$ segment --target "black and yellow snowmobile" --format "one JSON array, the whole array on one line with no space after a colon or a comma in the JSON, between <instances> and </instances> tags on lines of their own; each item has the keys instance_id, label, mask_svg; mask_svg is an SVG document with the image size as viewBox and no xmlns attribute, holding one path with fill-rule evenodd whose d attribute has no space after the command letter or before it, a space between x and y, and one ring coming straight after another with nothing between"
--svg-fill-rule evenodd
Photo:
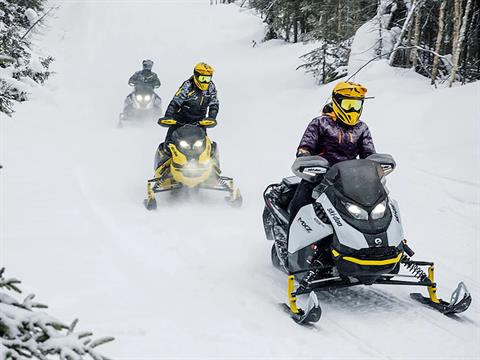
<instances>
[{"instance_id":1,"label":"black and yellow snowmobile","mask_svg":"<svg viewBox=\"0 0 480 360\"><path fill-rule=\"evenodd\" d=\"M221 191L227 192L226 201L233 206L239 207L242 203L242 197L238 188L235 188L233 178L222 176L219 166L216 143L210 140L206 133L205 128L210 128L216 126L216 121L209 119L203 120L193 124L182 124L173 119L160 119L159 125L166 127L174 126L179 127L173 132L171 141L160 146L156 155L156 168L154 178L147 181L147 198L143 201L148 210L156 209L157 205L155 197L155 193L184 189L191 191L202 189Z\"/></svg>"}]
</instances>

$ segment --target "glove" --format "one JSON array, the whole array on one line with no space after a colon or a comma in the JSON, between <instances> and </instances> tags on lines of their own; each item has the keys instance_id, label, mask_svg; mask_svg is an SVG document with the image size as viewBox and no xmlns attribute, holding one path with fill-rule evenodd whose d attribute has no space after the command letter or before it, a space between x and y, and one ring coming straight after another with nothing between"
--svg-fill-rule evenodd
<instances>
[{"instance_id":1,"label":"glove","mask_svg":"<svg viewBox=\"0 0 480 360\"><path fill-rule=\"evenodd\" d=\"M307 150L303 148L298 148L296 156L297 157L307 156L311 156L311 153Z\"/></svg>"}]
</instances>

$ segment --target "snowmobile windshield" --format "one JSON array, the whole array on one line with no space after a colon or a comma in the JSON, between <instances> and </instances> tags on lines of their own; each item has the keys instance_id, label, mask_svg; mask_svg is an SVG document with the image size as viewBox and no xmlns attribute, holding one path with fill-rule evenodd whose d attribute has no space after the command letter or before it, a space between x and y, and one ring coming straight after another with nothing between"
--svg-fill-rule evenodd
<instances>
[{"instance_id":1,"label":"snowmobile windshield","mask_svg":"<svg viewBox=\"0 0 480 360\"><path fill-rule=\"evenodd\" d=\"M176 146L182 153L187 154L197 155L203 152L205 148L206 144L206 135L205 130L200 127L193 125L187 124L180 128L175 131L172 137Z\"/></svg>"},{"instance_id":2,"label":"snowmobile windshield","mask_svg":"<svg viewBox=\"0 0 480 360\"><path fill-rule=\"evenodd\" d=\"M367 209L372 207L384 200L387 196L386 190L381 182L381 177L382 171L380 166L373 161L361 159L363 160L353 160L345 161L335 164L325 176L333 185L336 190L345 197L362 206Z\"/></svg>"},{"instance_id":3,"label":"snowmobile windshield","mask_svg":"<svg viewBox=\"0 0 480 360\"><path fill-rule=\"evenodd\" d=\"M138 94L140 94L139 93L143 95L146 94L152 94L154 91L152 87L144 84L136 84L135 87L135 93Z\"/></svg>"}]
</instances>

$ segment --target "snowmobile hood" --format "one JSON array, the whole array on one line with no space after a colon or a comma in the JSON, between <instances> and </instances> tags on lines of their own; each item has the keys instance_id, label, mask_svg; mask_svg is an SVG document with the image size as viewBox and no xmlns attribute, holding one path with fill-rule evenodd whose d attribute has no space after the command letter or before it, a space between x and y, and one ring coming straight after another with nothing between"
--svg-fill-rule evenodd
<instances>
[{"instance_id":1,"label":"snowmobile hood","mask_svg":"<svg viewBox=\"0 0 480 360\"><path fill-rule=\"evenodd\" d=\"M363 160L354 160L344 161L333 165L326 175L326 180L330 181L339 192L356 203L366 208L369 208L375 205L388 195L381 181L382 170L379 164L369 160L361 159Z\"/></svg>"}]
</instances>

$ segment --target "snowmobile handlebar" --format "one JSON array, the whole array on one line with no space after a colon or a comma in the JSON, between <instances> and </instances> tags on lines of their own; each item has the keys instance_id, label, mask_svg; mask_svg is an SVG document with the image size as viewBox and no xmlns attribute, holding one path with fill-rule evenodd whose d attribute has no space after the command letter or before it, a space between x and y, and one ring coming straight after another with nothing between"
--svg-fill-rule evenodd
<instances>
[{"instance_id":1,"label":"snowmobile handlebar","mask_svg":"<svg viewBox=\"0 0 480 360\"><path fill-rule=\"evenodd\" d=\"M218 122L214 119L205 119L192 123L186 123L180 122L174 119L168 118L161 118L158 120L158 124L163 127L178 126L183 126L188 124L190 125L199 126L205 128L211 128L216 126Z\"/></svg>"}]
</instances>

